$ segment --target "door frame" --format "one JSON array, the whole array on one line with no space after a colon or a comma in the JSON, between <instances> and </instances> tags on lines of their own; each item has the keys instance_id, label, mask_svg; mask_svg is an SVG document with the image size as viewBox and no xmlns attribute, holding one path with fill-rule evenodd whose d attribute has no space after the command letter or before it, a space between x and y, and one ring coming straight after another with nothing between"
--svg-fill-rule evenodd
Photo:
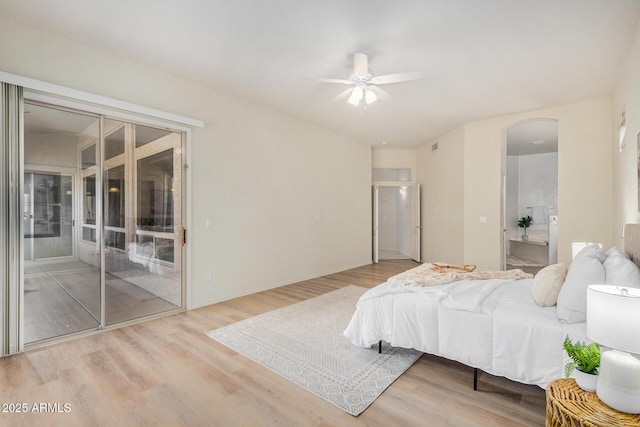
<instances>
[{"instance_id":1,"label":"door frame","mask_svg":"<svg viewBox=\"0 0 640 427\"><path fill-rule=\"evenodd\" d=\"M72 248L71 255L62 256L58 257L40 258L35 259L34 254L34 237L32 237L31 248L31 255L28 261L34 261L38 260L45 261L54 259L73 258L76 256L76 247L77 243L75 238L77 233L75 225L76 223L77 214L76 210L77 206L76 200L77 188L76 189L77 175L75 169L70 168L60 167L41 165L25 164L22 173L23 177L26 174L55 175L65 176L71 178L71 187L72 195L71 200L72 208L71 206L72 215L71 236ZM33 189L30 196L33 198ZM24 194L24 184L22 187ZM25 206L22 204L23 210Z\"/></svg>"},{"instance_id":2,"label":"door frame","mask_svg":"<svg viewBox=\"0 0 640 427\"><path fill-rule=\"evenodd\" d=\"M372 263L379 263L379 187L405 188L411 199L411 245L411 254L407 256L417 262L421 262L421 202L420 195L421 185L413 182L404 182L400 183L380 183L372 185Z\"/></svg>"}]
</instances>

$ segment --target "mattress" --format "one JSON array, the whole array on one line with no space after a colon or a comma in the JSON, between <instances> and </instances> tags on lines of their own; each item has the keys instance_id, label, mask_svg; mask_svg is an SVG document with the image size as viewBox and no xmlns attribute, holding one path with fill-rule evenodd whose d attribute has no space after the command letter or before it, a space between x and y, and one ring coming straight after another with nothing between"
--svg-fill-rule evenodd
<instances>
[{"instance_id":1,"label":"mattress","mask_svg":"<svg viewBox=\"0 0 640 427\"><path fill-rule=\"evenodd\" d=\"M366 292L359 301L354 314L344 334L355 346L369 347L382 340L393 346L410 348L454 360L495 375L502 376L520 382L545 387L548 382L563 376L563 366L568 360L561 346L566 335L582 341L585 337L585 324L563 324L558 320L555 307L540 307L535 304L531 290L533 279L494 279L490 280L465 280L443 285L423 287L415 286L404 286L386 282Z\"/></svg>"}]
</instances>

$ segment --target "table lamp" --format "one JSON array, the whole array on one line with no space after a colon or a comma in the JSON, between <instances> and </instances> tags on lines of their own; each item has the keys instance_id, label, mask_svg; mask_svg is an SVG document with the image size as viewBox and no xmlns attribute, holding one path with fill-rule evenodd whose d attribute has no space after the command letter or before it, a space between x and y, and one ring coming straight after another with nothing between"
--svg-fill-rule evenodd
<instances>
[{"instance_id":1,"label":"table lamp","mask_svg":"<svg viewBox=\"0 0 640 427\"><path fill-rule=\"evenodd\" d=\"M622 286L590 285L587 290L587 334L588 338L603 346L612 348L602 353L596 392L600 400L612 408L625 413L636 414L640 413L640 360L630 353L640 353L640 289L632 288L626 288Z\"/></svg>"}]
</instances>

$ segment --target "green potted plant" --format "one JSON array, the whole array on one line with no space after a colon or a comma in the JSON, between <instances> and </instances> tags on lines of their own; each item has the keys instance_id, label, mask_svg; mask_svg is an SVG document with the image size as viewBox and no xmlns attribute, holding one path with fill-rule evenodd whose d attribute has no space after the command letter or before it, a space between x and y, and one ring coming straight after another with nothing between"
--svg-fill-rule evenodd
<instances>
[{"instance_id":1,"label":"green potted plant","mask_svg":"<svg viewBox=\"0 0 640 427\"><path fill-rule=\"evenodd\" d=\"M520 218L518 222L518 227L524 229L524 234L520 237L522 237L522 240L528 240L527 229L527 228L531 226L532 221L532 217L527 215L527 216Z\"/></svg>"},{"instance_id":2,"label":"green potted plant","mask_svg":"<svg viewBox=\"0 0 640 427\"><path fill-rule=\"evenodd\" d=\"M596 390L598 369L600 364L600 359L601 355L599 346L594 343L587 344L583 342L578 341L574 343L566 336L563 346L568 356L573 360L565 365L565 377L568 378L573 372L576 382L583 390L593 392Z\"/></svg>"}]
</instances>

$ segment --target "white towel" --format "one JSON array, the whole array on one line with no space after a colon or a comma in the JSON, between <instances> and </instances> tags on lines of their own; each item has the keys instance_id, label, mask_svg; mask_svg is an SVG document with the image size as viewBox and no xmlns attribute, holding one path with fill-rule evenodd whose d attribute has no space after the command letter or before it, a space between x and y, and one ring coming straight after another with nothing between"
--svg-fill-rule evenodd
<instances>
[{"instance_id":1,"label":"white towel","mask_svg":"<svg viewBox=\"0 0 640 427\"><path fill-rule=\"evenodd\" d=\"M534 206L530 209L532 209L532 219L534 224L547 224L548 220L548 207L546 206Z\"/></svg>"}]
</instances>

